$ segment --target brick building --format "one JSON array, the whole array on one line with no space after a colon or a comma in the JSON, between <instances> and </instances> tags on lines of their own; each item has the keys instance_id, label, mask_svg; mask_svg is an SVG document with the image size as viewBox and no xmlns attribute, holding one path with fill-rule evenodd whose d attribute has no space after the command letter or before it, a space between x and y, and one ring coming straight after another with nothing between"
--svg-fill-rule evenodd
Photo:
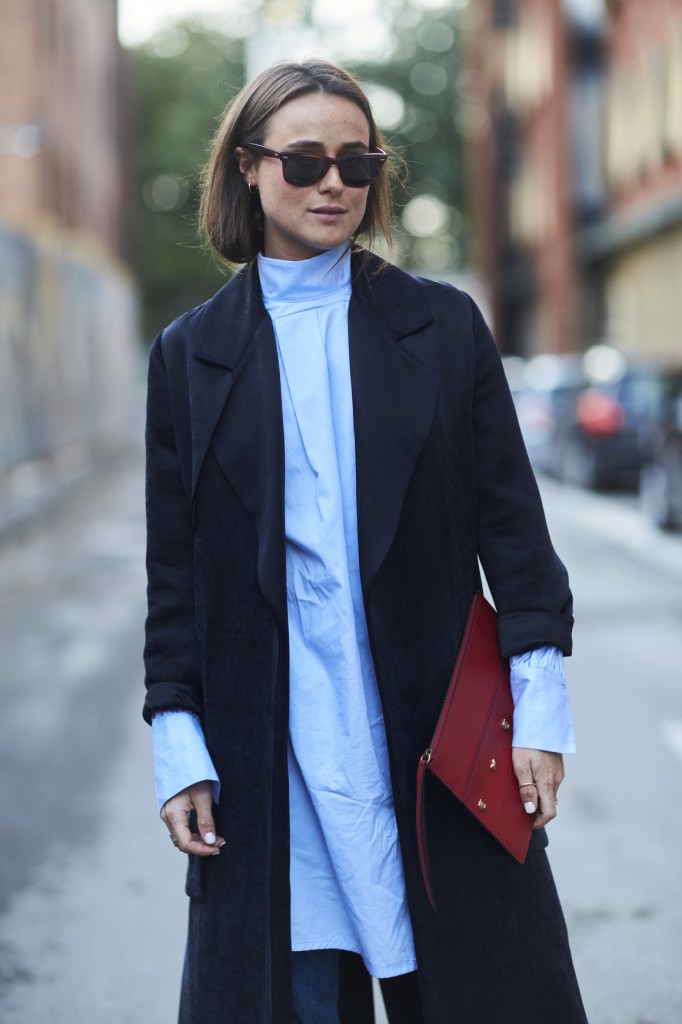
<instances>
[{"instance_id":1,"label":"brick building","mask_svg":"<svg viewBox=\"0 0 682 1024\"><path fill-rule=\"evenodd\" d=\"M490 129L473 148L476 173L472 175L475 230L481 267L490 285L497 332L501 347L514 352L524 346L530 351L547 347L558 350L570 347L569 305L571 289L571 273L568 257L570 226L568 195L568 136L566 120L566 57L560 0L527 0L518 4L496 0L482 0L475 11L479 22L473 36L472 59L481 100L487 106Z\"/></svg>"},{"instance_id":2,"label":"brick building","mask_svg":"<svg viewBox=\"0 0 682 1024\"><path fill-rule=\"evenodd\" d=\"M485 108L489 129L472 147L472 191L478 263L490 283L498 339L505 350L528 355L538 351L568 351L606 338L629 352L645 352L664 359L679 358L682 344L675 314L676 294L682 274L682 172L680 136L682 132L682 0L479 0L471 33L471 66L480 104Z\"/></svg>"},{"instance_id":3,"label":"brick building","mask_svg":"<svg viewBox=\"0 0 682 1024\"><path fill-rule=\"evenodd\" d=\"M579 238L575 253L585 273L603 282L604 334L626 352L639 353L665 361L682 361L682 331L679 292L682 275L682 0L614 0L608 5L607 68L604 109L604 165L610 200L606 217Z\"/></svg>"},{"instance_id":4,"label":"brick building","mask_svg":"<svg viewBox=\"0 0 682 1024\"><path fill-rule=\"evenodd\" d=\"M120 253L122 241L121 52L116 33L117 0L0 0L0 216L12 219L49 216L62 226L83 231L103 242L112 252Z\"/></svg>"},{"instance_id":5,"label":"brick building","mask_svg":"<svg viewBox=\"0 0 682 1024\"><path fill-rule=\"evenodd\" d=\"M136 334L136 293L123 261L125 192L123 167L121 51L116 32L116 0L0 0L0 524L14 516L28 489L37 494L43 485L87 470L103 452L119 444L126 427L128 392Z\"/></svg>"}]
</instances>

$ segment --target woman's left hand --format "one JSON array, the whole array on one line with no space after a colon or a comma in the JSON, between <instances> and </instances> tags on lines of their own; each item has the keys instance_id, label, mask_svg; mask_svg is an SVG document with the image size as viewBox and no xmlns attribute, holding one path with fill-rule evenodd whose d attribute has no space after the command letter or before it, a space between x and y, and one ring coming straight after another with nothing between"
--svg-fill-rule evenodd
<instances>
[{"instance_id":1,"label":"woman's left hand","mask_svg":"<svg viewBox=\"0 0 682 1024\"><path fill-rule=\"evenodd\" d=\"M519 796L527 813L536 815L534 828L539 829L556 817L557 792L564 777L563 755L557 753L520 747L514 747L512 751L512 761L515 774L519 784Z\"/></svg>"}]
</instances>

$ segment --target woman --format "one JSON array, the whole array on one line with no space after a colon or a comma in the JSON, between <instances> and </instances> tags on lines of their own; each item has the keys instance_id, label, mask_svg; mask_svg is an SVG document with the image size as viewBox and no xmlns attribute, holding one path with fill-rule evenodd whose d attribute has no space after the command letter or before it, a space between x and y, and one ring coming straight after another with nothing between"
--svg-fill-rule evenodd
<instances>
[{"instance_id":1,"label":"woman","mask_svg":"<svg viewBox=\"0 0 682 1024\"><path fill-rule=\"evenodd\" d=\"M356 237L390 233L388 165L367 99L348 73L322 61L271 67L243 90L224 115L206 177L202 218L211 243L224 258L247 266L211 300L179 318L155 340L150 361L147 441L149 615L147 620L145 717L153 723L159 804L175 845L189 856L190 921L180 1012L184 1024L224 1020L236 1024L358 1024L372 1017L348 979L381 977L392 1023L576 1024L585 1021L561 913L543 847L563 772L560 753L573 748L560 654L570 652L571 600L566 574L552 547L494 343L471 299L451 287L409 277L354 244ZM521 867L450 797L433 786L429 793L429 841L439 911L430 909L420 874L414 822L416 764L434 729L473 593L480 587L479 556L497 605L502 652L513 658L515 695L514 754L521 801L536 820L533 849Z\"/></svg>"}]
</instances>

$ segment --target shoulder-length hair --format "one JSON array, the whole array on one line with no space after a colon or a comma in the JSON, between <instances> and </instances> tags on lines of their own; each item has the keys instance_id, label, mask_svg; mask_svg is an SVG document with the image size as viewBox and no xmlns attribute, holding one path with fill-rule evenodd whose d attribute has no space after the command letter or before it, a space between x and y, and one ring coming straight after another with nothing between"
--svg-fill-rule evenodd
<instances>
[{"instance_id":1,"label":"shoulder-length hair","mask_svg":"<svg viewBox=\"0 0 682 1024\"><path fill-rule=\"evenodd\" d=\"M363 111L369 126L369 146L385 148L380 131L374 120L370 104L360 85L349 72L327 61L312 59L298 63L282 61L265 70L243 88L225 110L215 137L203 181L199 222L210 245L229 263L242 263L252 260L263 249L263 225L259 197L250 193L241 174L235 148L247 142L263 144L271 116L286 103L298 97L317 92L343 97L356 104ZM370 186L365 214L356 234L366 236L370 247L379 233L391 242L391 191L390 172L387 165Z\"/></svg>"}]
</instances>

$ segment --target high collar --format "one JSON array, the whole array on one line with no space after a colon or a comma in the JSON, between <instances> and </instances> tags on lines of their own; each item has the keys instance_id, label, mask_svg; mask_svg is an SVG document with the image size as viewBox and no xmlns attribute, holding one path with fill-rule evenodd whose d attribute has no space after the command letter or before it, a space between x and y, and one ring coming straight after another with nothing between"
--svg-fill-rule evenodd
<instances>
[{"instance_id":1,"label":"high collar","mask_svg":"<svg viewBox=\"0 0 682 1024\"><path fill-rule=\"evenodd\" d=\"M313 301L327 297L339 291L350 288L351 278L351 265L350 248L347 242L306 260L294 261L269 258L259 254L258 259L258 271L263 299L267 309L270 303Z\"/></svg>"}]
</instances>

